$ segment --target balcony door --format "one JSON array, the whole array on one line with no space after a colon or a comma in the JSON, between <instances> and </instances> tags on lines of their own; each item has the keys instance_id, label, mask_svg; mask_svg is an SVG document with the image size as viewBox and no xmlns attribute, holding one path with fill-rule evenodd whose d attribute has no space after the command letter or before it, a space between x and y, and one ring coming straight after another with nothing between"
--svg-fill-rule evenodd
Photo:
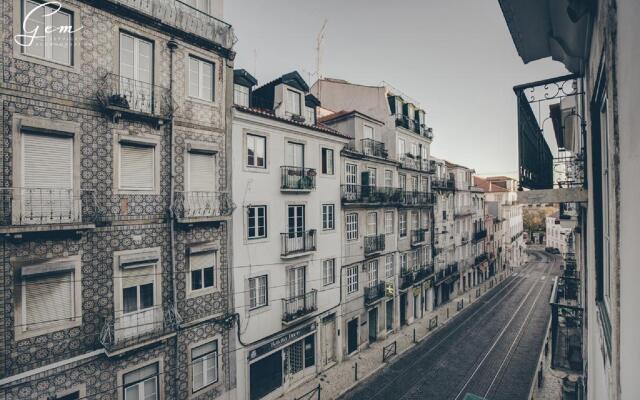
<instances>
[{"instance_id":1,"label":"balcony door","mask_svg":"<svg viewBox=\"0 0 640 400\"><path fill-rule=\"evenodd\" d=\"M120 91L120 95L126 96L126 100L130 108L138 111L152 113L152 98L153 92L152 88L153 62L153 46L152 42L121 32L120 35Z\"/></svg>"},{"instance_id":2,"label":"balcony door","mask_svg":"<svg viewBox=\"0 0 640 400\"><path fill-rule=\"evenodd\" d=\"M288 205L288 237L291 239L298 239L302 240L305 230L305 205Z\"/></svg>"},{"instance_id":3,"label":"balcony door","mask_svg":"<svg viewBox=\"0 0 640 400\"><path fill-rule=\"evenodd\" d=\"M289 166L298 168L302 169L304 166L304 145L302 144L291 142L287 142L286 150L285 154L286 160L286 165Z\"/></svg>"},{"instance_id":4,"label":"balcony door","mask_svg":"<svg viewBox=\"0 0 640 400\"><path fill-rule=\"evenodd\" d=\"M355 164L345 163L345 174L346 190L347 198L350 200L355 200L357 195L357 165Z\"/></svg>"},{"instance_id":5,"label":"balcony door","mask_svg":"<svg viewBox=\"0 0 640 400\"><path fill-rule=\"evenodd\" d=\"M367 215L367 236L374 236L378 234L377 219L377 212L369 212Z\"/></svg>"},{"instance_id":6,"label":"balcony door","mask_svg":"<svg viewBox=\"0 0 640 400\"><path fill-rule=\"evenodd\" d=\"M73 138L69 136L48 135L28 132L22 132L22 183L14 195L16 200L20 199L14 210L19 214L14 217L14 223L23 224L56 223L72 222L79 217L80 201L74 196L73 187Z\"/></svg>"},{"instance_id":7,"label":"balcony door","mask_svg":"<svg viewBox=\"0 0 640 400\"><path fill-rule=\"evenodd\" d=\"M150 332L157 330L162 323L162 312L160 307L156 303L156 263L142 263L122 270L122 308L121 315L115 326L115 331L116 341L124 340L135 337L141 336Z\"/></svg>"},{"instance_id":8,"label":"balcony door","mask_svg":"<svg viewBox=\"0 0 640 400\"><path fill-rule=\"evenodd\" d=\"M306 267L303 266L289 269L287 275L287 280L289 300L285 303L287 304L285 312L290 315L294 315L299 311L304 310L306 307L305 295L306 291Z\"/></svg>"}]
</instances>

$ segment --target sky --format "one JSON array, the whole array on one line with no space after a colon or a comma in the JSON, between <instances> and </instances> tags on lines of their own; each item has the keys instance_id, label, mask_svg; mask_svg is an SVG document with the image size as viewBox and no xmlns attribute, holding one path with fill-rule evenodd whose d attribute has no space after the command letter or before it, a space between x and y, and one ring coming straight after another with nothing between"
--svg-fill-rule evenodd
<instances>
[{"instance_id":1,"label":"sky","mask_svg":"<svg viewBox=\"0 0 640 400\"><path fill-rule=\"evenodd\" d=\"M568 73L561 64L547 59L525 65L517 54L497 0L227 0L225 4L225 20L233 25L237 38L235 67L247 69L262 84L296 69L311 85L317 78L316 46L318 34L326 19L326 31L322 46L321 76L342 79L365 85L378 85L384 81L394 86L418 102L426 112L427 125L433 127L434 137L431 154L475 169L478 175L506 175L517 177L517 132L516 99L512 89L515 85L561 75Z\"/></svg>"}]
</instances>

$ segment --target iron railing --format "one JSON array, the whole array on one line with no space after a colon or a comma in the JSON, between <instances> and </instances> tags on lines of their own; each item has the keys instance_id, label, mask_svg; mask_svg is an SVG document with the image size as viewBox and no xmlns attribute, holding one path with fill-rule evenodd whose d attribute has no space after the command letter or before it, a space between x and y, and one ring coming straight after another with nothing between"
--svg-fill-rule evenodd
<instances>
[{"instance_id":1,"label":"iron railing","mask_svg":"<svg viewBox=\"0 0 640 400\"><path fill-rule=\"evenodd\" d=\"M175 331L183 320L174 305L170 303L165 306L167 307L157 306L152 307L132 313L122 315L116 318L109 318L104 322L99 339L104 348L110 351L135 345L147 340Z\"/></svg>"},{"instance_id":2,"label":"iron railing","mask_svg":"<svg viewBox=\"0 0 640 400\"><path fill-rule=\"evenodd\" d=\"M554 286L551 305L552 310L551 327L552 367L558 369L576 373L581 373L583 369L583 339L583 315L584 311L579 297L580 289L580 280L575 278L567 278L560 276Z\"/></svg>"},{"instance_id":3,"label":"iron railing","mask_svg":"<svg viewBox=\"0 0 640 400\"><path fill-rule=\"evenodd\" d=\"M473 241L476 242L480 241L486 238L487 234L487 231L485 230L480 230L473 233Z\"/></svg>"},{"instance_id":4,"label":"iron railing","mask_svg":"<svg viewBox=\"0 0 640 400\"><path fill-rule=\"evenodd\" d=\"M437 178L432 180L432 187L433 189L442 190L455 190L455 180L452 178Z\"/></svg>"},{"instance_id":5,"label":"iron railing","mask_svg":"<svg viewBox=\"0 0 640 400\"><path fill-rule=\"evenodd\" d=\"M403 271L402 272L400 278L400 289L402 290L406 289L412 285L413 285L414 281L414 275L413 271L407 270Z\"/></svg>"},{"instance_id":6,"label":"iron railing","mask_svg":"<svg viewBox=\"0 0 640 400\"><path fill-rule=\"evenodd\" d=\"M157 85L110 73L104 76L103 80L98 89L98 99L103 106L107 108L123 112L131 111L140 113L165 117L169 117L172 113L172 103L169 89Z\"/></svg>"},{"instance_id":7,"label":"iron railing","mask_svg":"<svg viewBox=\"0 0 640 400\"><path fill-rule=\"evenodd\" d=\"M12 226L63 224L94 223L98 216L95 191L91 190L80 190L57 188L0 188L0 226Z\"/></svg>"},{"instance_id":8,"label":"iron railing","mask_svg":"<svg viewBox=\"0 0 640 400\"><path fill-rule=\"evenodd\" d=\"M426 241L427 234L428 230L424 228L419 228L421 229L417 229L411 230L411 245L417 245L422 243Z\"/></svg>"},{"instance_id":9,"label":"iron railing","mask_svg":"<svg viewBox=\"0 0 640 400\"><path fill-rule=\"evenodd\" d=\"M366 186L348 184L346 185L341 185L341 196L343 203L359 203L374 204L378 203L389 204L401 204L403 197L400 189L388 187Z\"/></svg>"},{"instance_id":10,"label":"iron railing","mask_svg":"<svg viewBox=\"0 0 640 400\"><path fill-rule=\"evenodd\" d=\"M428 265L423 265L421 268L416 271L415 276L414 278L415 282L419 282L427 278L433 274L434 269L432 264L426 264Z\"/></svg>"},{"instance_id":11,"label":"iron railing","mask_svg":"<svg viewBox=\"0 0 640 400\"><path fill-rule=\"evenodd\" d=\"M307 168L291 166L281 166L281 190L300 190L309 191L315 189L316 185L316 170L311 168Z\"/></svg>"},{"instance_id":12,"label":"iron railing","mask_svg":"<svg viewBox=\"0 0 640 400\"><path fill-rule=\"evenodd\" d=\"M371 285L372 286L365 287L364 294L364 304L369 305L384 297L385 293L385 283L379 280L378 282Z\"/></svg>"},{"instance_id":13,"label":"iron railing","mask_svg":"<svg viewBox=\"0 0 640 400\"><path fill-rule=\"evenodd\" d=\"M194 218L221 217L231 215L234 208L230 194L225 192L189 191L187 192L176 192L174 200L174 212L177 217L185 219Z\"/></svg>"},{"instance_id":14,"label":"iron railing","mask_svg":"<svg viewBox=\"0 0 640 400\"><path fill-rule=\"evenodd\" d=\"M435 204L435 194L433 193L417 191L403 191L402 194L403 205L408 206L427 206Z\"/></svg>"},{"instance_id":15,"label":"iron railing","mask_svg":"<svg viewBox=\"0 0 640 400\"><path fill-rule=\"evenodd\" d=\"M488 261L488 253L485 252L475 257L474 264L476 265L480 264L485 261Z\"/></svg>"},{"instance_id":16,"label":"iron railing","mask_svg":"<svg viewBox=\"0 0 640 400\"><path fill-rule=\"evenodd\" d=\"M287 299L282 299L282 307L283 311L282 320L288 323L300 318L313 312L317 311L317 289L312 289L314 290L301 295L291 297Z\"/></svg>"},{"instance_id":17,"label":"iron railing","mask_svg":"<svg viewBox=\"0 0 640 400\"><path fill-rule=\"evenodd\" d=\"M382 361L383 363L387 361L389 359L397 354L397 341L393 341L392 343L383 347L382 357Z\"/></svg>"},{"instance_id":18,"label":"iron railing","mask_svg":"<svg viewBox=\"0 0 640 400\"><path fill-rule=\"evenodd\" d=\"M366 155L371 156L382 158L388 158L388 152L385 147L385 144L382 142L366 138L368 139L361 139L361 145L362 153Z\"/></svg>"},{"instance_id":19,"label":"iron railing","mask_svg":"<svg viewBox=\"0 0 640 400\"><path fill-rule=\"evenodd\" d=\"M368 255L377 252L384 251L385 247L385 234L380 234L376 235L364 236L364 253Z\"/></svg>"},{"instance_id":20,"label":"iron railing","mask_svg":"<svg viewBox=\"0 0 640 400\"><path fill-rule=\"evenodd\" d=\"M316 229L301 231L294 231L285 233L281 233L281 256L287 256L299 253L311 252L316 250Z\"/></svg>"}]
</instances>

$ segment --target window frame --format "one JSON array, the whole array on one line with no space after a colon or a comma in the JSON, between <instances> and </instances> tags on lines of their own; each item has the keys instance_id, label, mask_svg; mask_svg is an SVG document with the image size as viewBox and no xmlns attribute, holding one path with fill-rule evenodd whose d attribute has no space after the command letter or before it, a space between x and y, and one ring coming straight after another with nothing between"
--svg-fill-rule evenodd
<instances>
[{"instance_id":1,"label":"window frame","mask_svg":"<svg viewBox=\"0 0 640 400\"><path fill-rule=\"evenodd\" d=\"M269 290L268 283L269 279L267 274L264 274L251 277L249 277L247 281L249 302L248 305L248 309L249 311L258 309L269 306ZM255 300L255 304L252 305L252 291L256 291L253 297ZM264 287L264 296L261 296L260 289ZM259 287L258 283L261 281L264 281L264 285ZM262 297L264 297L264 303L257 301ZM255 282L253 289L251 286L252 281Z\"/></svg>"},{"instance_id":2,"label":"window frame","mask_svg":"<svg viewBox=\"0 0 640 400\"><path fill-rule=\"evenodd\" d=\"M25 51L29 46L24 46L14 43L14 54L19 58L24 58L33 61L34 58L40 63L49 65L55 68L60 68L77 70L80 66L75 61L80 58L80 46L76 46L77 42L75 32L80 29L74 29L80 25L79 14L80 10L68 4L66 4L57 11L68 15L68 21L71 25L71 30L68 34L69 40L69 63L64 63L54 60L52 56L47 57L47 51L46 42L48 37L49 42L52 42L52 32L42 31L38 30L38 36L45 34L45 57ZM27 0L21 0L19 6L14 7L15 19L14 26L14 30L22 35L26 34L24 30L24 22ZM45 16L44 27L53 26L52 21L52 15ZM30 2L37 3L38 7L42 7L46 2L34 1ZM54 8L48 5L45 7L45 14L47 14L46 8ZM26 44L26 39L20 43ZM53 51L53 47L49 50Z\"/></svg>"},{"instance_id":3,"label":"window frame","mask_svg":"<svg viewBox=\"0 0 640 400\"><path fill-rule=\"evenodd\" d=\"M160 155L162 152L161 138L153 135L149 135L131 136L126 132L114 133L114 175L115 179L113 179L114 187L113 189L115 194L152 194L156 195L160 194ZM121 146L124 145L153 147L154 148L153 175L154 184L152 189L142 189L138 190L134 189L121 187Z\"/></svg>"},{"instance_id":4,"label":"window frame","mask_svg":"<svg viewBox=\"0 0 640 400\"><path fill-rule=\"evenodd\" d=\"M326 259L322 261L323 265L323 286L331 285L335 283L335 258L329 258L331 259ZM330 269L328 267L330 263Z\"/></svg>"},{"instance_id":5,"label":"window frame","mask_svg":"<svg viewBox=\"0 0 640 400\"><path fill-rule=\"evenodd\" d=\"M249 168L262 169L267 169L267 137L262 135L251 133L247 133L245 136L246 149L244 157L244 166ZM253 147L254 155L254 163L252 164L249 163L249 157L250 143L258 144L257 139L262 140L263 148L263 165L262 166L257 163L258 158L260 158L256 156L256 151L257 147Z\"/></svg>"},{"instance_id":6,"label":"window frame","mask_svg":"<svg viewBox=\"0 0 640 400\"><path fill-rule=\"evenodd\" d=\"M302 101L303 96L300 92L288 87L285 90L286 101L285 106L285 111L287 115L302 115L303 106ZM295 100L297 97L297 110L290 110L290 108L294 103L292 99L292 95Z\"/></svg>"},{"instance_id":7,"label":"window frame","mask_svg":"<svg viewBox=\"0 0 640 400\"><path fill-rule=\"evenodd\" d=\"M331 175L331 176L335 175L335 154L334 150L330 148L322 147L321 150L321 173L325 175ZM330 164L328 163L329 155L331 160Z\"/></svg>"},{"instance_id":8,"label":"window frame","mask_svg":"<svg viewBox=\"0 0 640 400\"><path fill-rule=\"evenodd\" d=\"M214 103L216 99L215 91L216 93L216 63L210 60L207 60L200 56L190 53L186 58L187 66L186 70L187 78L186 83L187 96L191 101L192 99L209 103ZM207 64L211 66L211 98L207 98L202 95L204 89L202 85L204 68ZM191 92L191 62L194 61L198 63L198 94L194 96Z\"/></svg>"},{"instance_id":9,"label":"window frame","mask_svg":"<svg viewBox=\"0 0 640 400\"><path fill-rule=\"evenodd\" d=\"M218 251L214 250L208 250L204 251L190 252L188 259L189 267L187 282L187 297L196 297L211 293L218 289L218 271L219 269L218 264L219 260L218 255ZM206 268L197 269L201 272L201 277L202 287L198 289L193 289L193 272L195 272L192 268L192 257L196 255L203 255L211 252L213 256L213 284L210 286L205 286L204 271Z\"/></svg>"},{"instance_id":10,"label":"window frame","mask_svg":"<svg viewBox=\"0 0 640 400\"><path fill-rule=\"evenodd\" d=\"M385 211L384 214L384 225L385 235L391 235L395 234L394 224L395 225L394 211Z\"/></svg>"},{"instance_id":11,"label":"window frame","mask_svg":"<svg viewBox=\"0 0 640 400\"><path fill-rule=\"evenodd\" d=\"M331 203L322 204L322 227L323 231L331 231L335 230L335 204ZM327 219L330 214L331 219Z\"/></svg>"},{"instance_id":12,"label":"window frame","mask_svg":"<svg viewBox=\"0 0 640 400\"><path fill-rule=\"evenodd\" d=\"M347 213L345 216L345 237L347 241L353 241L358 239L359 235L359 228L358 213Z\"/></svg>"},{"instance_id":13,"label":"window frame","mask_svg":"<svg viewBox=\"0 0 640 400\"><path fill-rule=\"evenodd\" d=\"M268 205L251 205L247 207L246 224L246 237L249 241L268 238ZM256 222L254 229L255 234L251 237L249 233L251 228L251 221L250 210L254 209L256 210L261 209L265 210L264 211L264 216L262 217L264 221L264 225L263 227L264 231L264 235L258 235L260 225L256 223L258 223L260 216L256 213L253 218Z\"/></svg>"},{"instance_id":14,"label":"window frame","mask_svg":"<svg viewBox=\"0 0 640 400\"><path fill-rule=\"evenodd\" d=\"M385 258L385 278L392 278L395 274L395 259L394 254L387 254Z\"/></svg>"},{"instance_id":15,"label":"window frame","mask_svg":"<svg viewBox=\"0 0 640 400\"><path fill-rule=\"evenodd\" d=\"M355 266L350 266L345 268L346 282L346 290L348 295L358 292L359 288L359 279L358 275L359 273L359 269L358 265L353 265Z\"/></svg>"},{"instance_id":16,"label":"window frame","mask_svg":"<svg viewBox=\"0 0 640 400\"><path fill-rule=\"evenodd\" d=\"M408 234L408 230L407 221L408 216L406 211L401 211L403 212L399 212L398 222L399 226L398 230L400 239L401 238L406 238Z\"/></svg>"},{"instance_id":17,"label":"window frame","mask_svg":"<svg viewBox=\"0 0 640 400\"><path fill-rule=\"evenodd\" d=\"M211 340L207 340L193 345L189 347L190 361L190 375L189 379L191 390L191 394L197 394L206 390L220 381L220 375L218 357L220 354L220 340L216 339ZM194 372L194 367L199 360L202 360L206 362L212 359L215 360L215 379L212 381L207 383L204 379L207 370L206 365L203 368L203 386L196 388L194 384L195 373ZM209 352L194 358L193 355L194 350L210 344L215 342L215 350ZM213 353L213 358L206 358Z\"/></svg>"},{"instance_id":18,"label":"window frame","mask_svg":"<svg viewBox=\"0 0 640 400\"><path fill-rule=\"evenodd\" d=\"M251 91L249 87L235 83L234 84L234 105L247 108L250 107L250 95ZM239 100L242 95L242 100L245 100L245 95L246 97L246 104L242 104L237 100ZM243 91L246 90L246 93Z\"/></svg>"}]
</instances>

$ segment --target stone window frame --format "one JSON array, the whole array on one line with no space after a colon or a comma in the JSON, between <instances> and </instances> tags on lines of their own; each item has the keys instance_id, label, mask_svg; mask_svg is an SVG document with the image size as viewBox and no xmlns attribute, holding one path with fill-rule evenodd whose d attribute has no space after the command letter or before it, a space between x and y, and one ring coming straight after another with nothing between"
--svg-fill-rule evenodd
<instances>
[{"instance_id":1,"label":"stone window frame","mask_svg":"<svg viewBox=\"0 0 640 400\"><path fill-rule=\"evenodd\" d=\"M55 392L55 394L53 398L58 398L72 394L78 392L79 395L81 399L87 396L86 391L86 384L82 384L76 385L70 388ZM48 397L41 399L43 400L51 398L52 397Z\"/></svg>"},{"instance_id":2,"label":"stone window frame","mask_svg":"<svg viewBox=\"0 0 640 400\"><path fill-rule=\"evenodd\" d=\"M271 291L269 286L272 279L272 274L267 270L253 272L245 277L244 282L245 287L244 294L244 300L246 317L250 317L265 312L269 312L272 310L274 302L270 301ZM267 291L266 295L266 304L252 308L250 302L250 285L249 280L259 278L265 276L267 280L266 287Z\"/></svg>"},{"instance_id":3,"label":"stone window frame","mask_svg":"<svg viewBox=\"0 0 640 400\"><path fill-rule=\"evenodd\" d=\"M188 399L192 399L197 398L206 393L216 388L221 387L224 383L224 372L222 366L223 355L222 344L222 335L216 334L206 338L192 343L187 346L188 364L188 368L187 375L189 391ZM192 349L211 342L217 341L217 380L214 382L201 388L194 392L193 389L193 362L191 354Z\"/></svg>"},{"instance_id":4,"label":"stone window frame","mask_svg":"<svg viewBox=\"0 0 640 400\"><path fill-rule=\"evenodd\" d=\"M156 357L145 362L139 363L117 371L117 400L124 400L124 394L123 396L124 386L124 375L126 374L145 367L157 363L158 365L158 373L157 377L158 381L158 400L165 400L164 380L163 378L165 373L164 368L164 360L160 357Z\"/></svg>"},{"instance_id":5,"label":"stone window frame","mask_svg":"<svg viewBox=\"0 0 640 400\"><path fill-rule=\"evenodd\" d=\"M219 57L215 56L208 52L201 51L194 47L185 47L184 57L182 61L184 72L184 82L182 94L184 97L185 101L200 104L208 107L212 107L216 110L223 106L225 96L224 92L220 93L218 91L225 87L225 77L221 70L223 65L222 61ZM213 65L213 74L212 78L213 82L213 100L207 100L190 96L189 91L189 74L190 60L192 57L201 61L207 62Z\"/></svg>"},{"instance_id":6,"label":"stone window frame","mask_svg":"<svg viewBox=\"0 0 640 400\"><path fill-rule=\"evenodd\" d=\"M13 38L14 35L22 34L22 14L25 0L13 1L13 36L12 36L13 56L14 58L28 62L39 64L52 68L80 74L81 70L80 60L82 60L82 47L79 43L82 30L72 35L72 53L71 57L72 63L69 65L59 63L32 55L27 54L22 51L22 46L17 43ZM81 8L68 2L64 2L62 9L72 13L72 22L74 30L81 27Z\"/></svg>"},{"instance_id":7,"label":"stone window frame","mask_svg":"<svg viewBox=\"0 0 640 400\"><path fill-rule=\"evenodd\" d=\"M127 131L114 131L113 136L113 174L112 178L113 184L113 193L117 195L160 195L161 166L162 140L161 136L146 134L138 134L134 135ZM153 190L142 190L120 189L120 168L121 146L122 142L127 143L153 147L154 149L154 181Z\"/></svg>"},{"instance_id":8,"label":"stone window frame","mask_svg":"<svg viewBox=\"0 0 640 400\"><path fill-rule=\"evenodd\" d=\"M14 276L16 277L14 281L14 304L15 308L14 319L14 341L18 341L42 335L78 327L82 325L82 269L81 254L73 256L52 258L44 261L72 262L74 265L73 273L74 295L73 319L70 321L62 321L48 325L37 330L25 331L21 329L24 323L22 316L23 312L22 297L22 278L20 277L19 270L24 267L41 263L43 260L29 260L21 261L11 260L15 265Z\"/></svg>"},{"instance_id":9,"label":"stone window frame","mask_svg":"<svg viewBox=\"0 0 640 400\"><path fill-rule=\"evenodd\" d=\"M189 245L187 251L185 259L186 259L185 267L186 275L186 298L195 298L214 293L219 291L222 289L221 282L220 251L216 243L217 242L204 242L206 243L201 243ZM191 270L190 266L191 262L191 255L201 253L205 253L207 252L213 252L215 261L214 264L214 285L210 287L194 290L191 289ZM211 248L209 249L203 249L204 246Z\"/></svg>"}]
</instances>

